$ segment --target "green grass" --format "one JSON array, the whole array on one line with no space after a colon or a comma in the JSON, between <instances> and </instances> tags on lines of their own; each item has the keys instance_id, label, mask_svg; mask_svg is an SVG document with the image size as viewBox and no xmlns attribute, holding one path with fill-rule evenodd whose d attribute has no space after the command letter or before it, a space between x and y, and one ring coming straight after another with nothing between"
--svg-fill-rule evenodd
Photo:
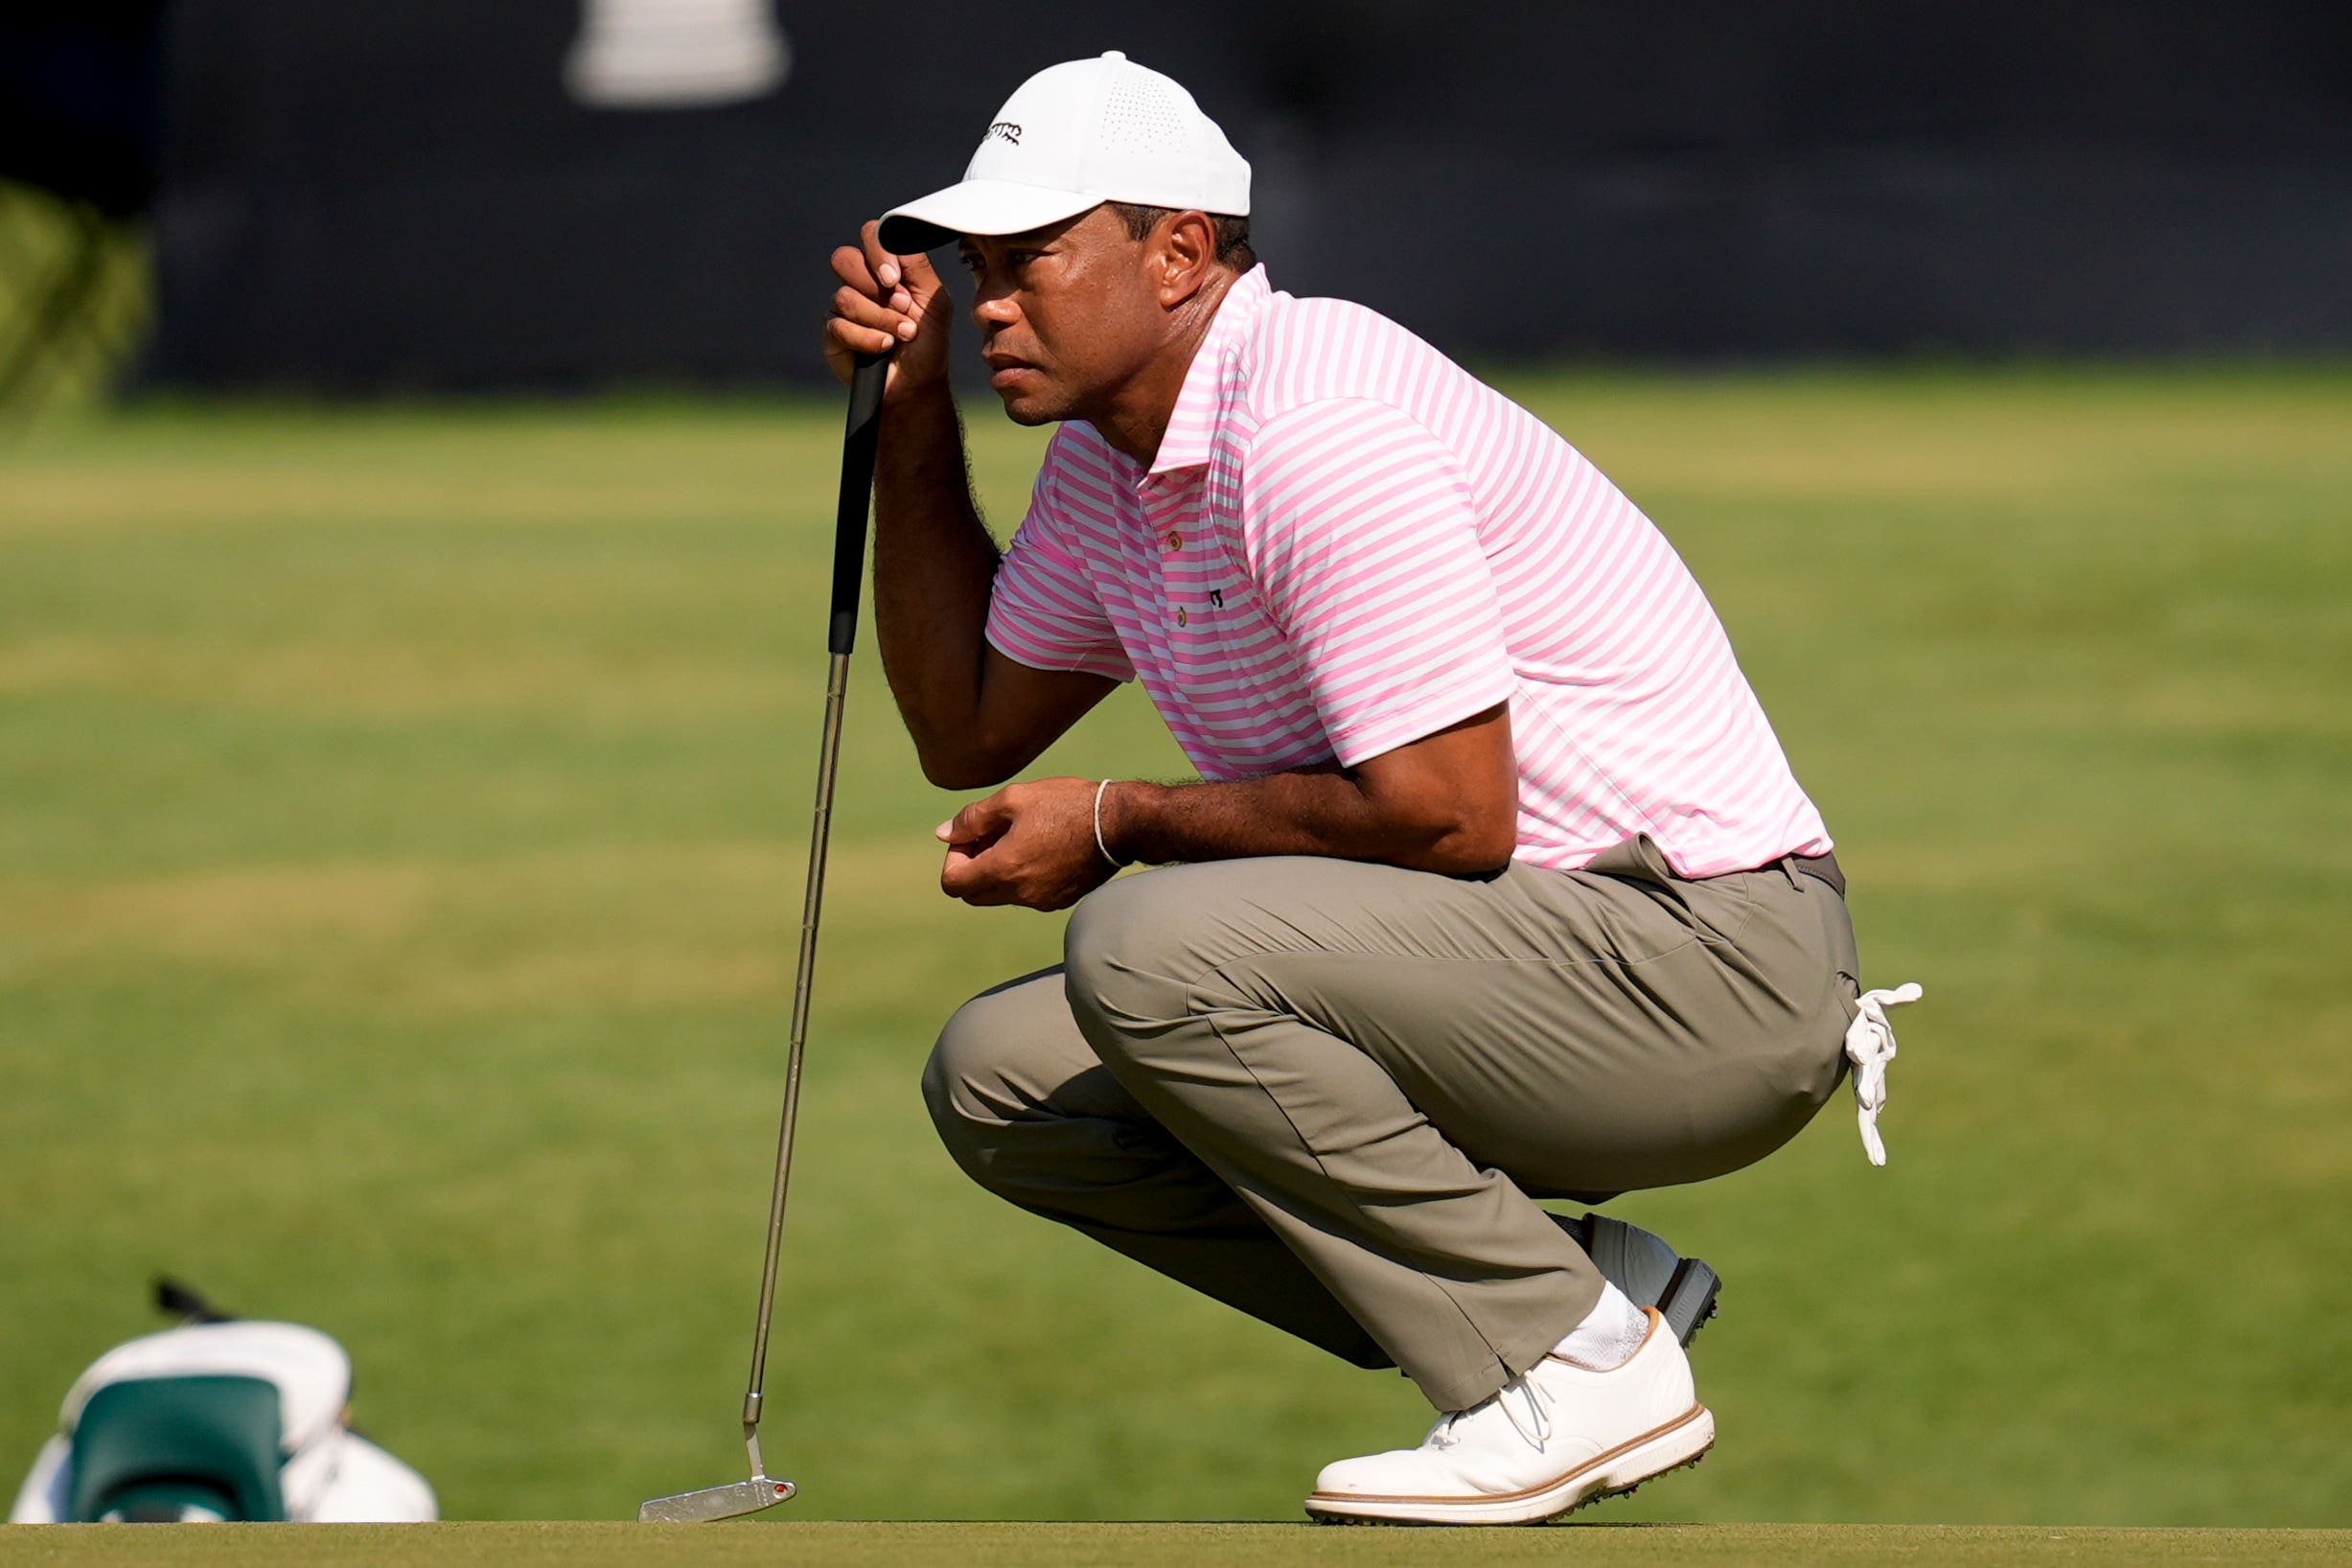
<instances>
[{"instance_id":1,"label":"green grass","mask_svg":"<svg viewBox=\"0 0 2352 1568\"><path fill-rule=\"evenodd\" d=\"M813 776L838 409L825 404L173 411L46 426L0 451L0 1463L29 1464L75 1371L148 1327L144 1280L171 1270L243 1310L318 1324L354 1349L359 1422L433 1479L451 1518L622 1518L644 1497L732 1479ZM1841 845L1872 983L1925 982L1902 1023L1884 1172L1867 1168L1842 1100L1788 1151L1735 1178L1623 1203L1726 1274L1725 1312L1695 1355L1723 1436L1712 1460L1600 1519L2352 1526L2352 1327L2343 1303L2352 944L2352 374L2041 371L1691 379L1570 376L1513 386L1644 503L1693 562ZM1347 1370L971 1189L934 1143L913 1083L935 1026L963 996L1057 955L1058 920L944 901L929 832L957 800L921 783L868 648L855 676L766 1437L796 1523L835 1518L1288 1519L1321 1462L1416 1436L1426 1413L1402 1380ZM1166 774L1182 764L1137 692L1095 715L1040 771ZM979 414L978 473L1001 526L1017 518L1037 440ZM1349 1553L1508 1552L1416 1534ZM1740 1536L1580 1533L1505 1540L1703 1543Z\"/></svg>"},{"instance_id":2,"label":"green grass","mask_svg":"<svg viewBox=\"0 0 2352 1568\"><path fill-rule=\"evenodd\" d=\"M2155 1568L2340 1562L2352 1557L2352 1536L2340 1532L2088 1530L1838 1526L1649 1526L1442 1533L1234 1524L819 1524L765 1529L574 1524L374 1527L224 1526L164 1532L135 1527L28 1527L0 1533L0 1568L45 1563L149 1568L457 1568L478 1562L513 1568L691 1565L698 1568L896 1568L920 1563L967 1568L1267 1568L1331 1564L1353 1568L1511 1568L1569 1561L1590 1568L1836 1568L1902 1562L1911 1568L1986 1568L2020 1564L2071 1568Z\"/></svg>"}]
</instances>

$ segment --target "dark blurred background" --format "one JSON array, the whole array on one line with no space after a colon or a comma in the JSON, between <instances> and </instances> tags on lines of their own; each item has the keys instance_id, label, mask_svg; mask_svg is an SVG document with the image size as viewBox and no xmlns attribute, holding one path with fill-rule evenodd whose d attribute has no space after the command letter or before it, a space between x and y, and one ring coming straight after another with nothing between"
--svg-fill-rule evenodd
<instances>
[{"instance_id":1,"label":"dark blurred background","mask_svg":"<svg viewBox=\"0 0 2352 1568\"><path fill-rule=\"evenodd\" d=\"M1257 233L1280 288L1357 297L1470 357L1786 357L1920 352L2105 354L2341 353L2352 337L2352 5L2294 0L1985 0L1964 7L1682 0L1470 8L1415 0L1217 0L1132 12L1061 1L980 9L910 0L881 23L869 8L767 0L408 0L397 6L323 6L309 0L14 6L0 24L0 173L71 218L41 267L19 263L4 369L92 311L106 250L151 226L155 320L137 376L150 385L334 392L782 382L813 377L825 250L884 206L956 178L989 113L1027 73L1113 46L1187 82L1257 169ZM110 332L127 346L144 324L116 305Z\"/></svg>"}]
</instances>

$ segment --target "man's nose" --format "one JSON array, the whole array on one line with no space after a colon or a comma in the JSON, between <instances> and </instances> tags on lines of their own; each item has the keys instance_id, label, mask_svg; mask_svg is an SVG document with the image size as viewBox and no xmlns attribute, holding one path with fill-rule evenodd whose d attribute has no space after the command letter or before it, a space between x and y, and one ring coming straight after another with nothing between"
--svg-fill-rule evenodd
<instances>
[{"instance_id":1,"label":"man's nose","mask_svg":"<svg viewBox=\"0 0 2352 1568\"><path fill-rule=\"evenodd\" d=\"M973 318L981 328L1008 326L1018 319L1018 310L1004 295L982 292L976 295L972 309Z\"/></svg>"}]
</instances>

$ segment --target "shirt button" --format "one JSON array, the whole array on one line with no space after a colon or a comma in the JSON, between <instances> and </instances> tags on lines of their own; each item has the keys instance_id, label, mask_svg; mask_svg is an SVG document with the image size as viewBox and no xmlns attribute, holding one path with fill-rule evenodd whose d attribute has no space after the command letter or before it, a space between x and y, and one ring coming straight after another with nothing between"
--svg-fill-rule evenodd
<instances>
[{"instance_id":1,"label":"shirt button","mask_svg":"<svg viewBox=\"0 0 2352 1568\"><path fill-rule=\"evenodd\" d=\"M1179 608L1176 614L1177 625L1182 628L1188 625L1188 617L1187 611L1183 608Z\"/></svg>"},{"instance_id":2,"label":"shirt button","mask_svg":"<svg viewBox=\"0 0 2352 1568\"><path fill-rule=\"evenodd\" d=\"M1172 551L1182 550L1184 540L1181 531L1172 531L1165 536L1165 543L1167 548Z\"/></svg>"}]
</instances>

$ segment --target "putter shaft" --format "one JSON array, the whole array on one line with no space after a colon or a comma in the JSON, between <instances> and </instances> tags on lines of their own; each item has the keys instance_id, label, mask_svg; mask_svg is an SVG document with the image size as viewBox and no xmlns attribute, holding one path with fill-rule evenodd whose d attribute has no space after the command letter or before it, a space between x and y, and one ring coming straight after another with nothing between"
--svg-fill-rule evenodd
<instances>
[{"instance_id":1,"label":"putter shaft","mask_svg":"<svg viewBox=\"0 0 2352 1568\"><path fill-rule=\"evenodd\" d=\"M766 1363L786 1209L850 656L854 645L878 441L880 405L888 370L887 356L859 356L851 382L837 519L828 643L829 664L816 804L791 1021L788 1061L749 1373L741 1420L751 1473L748 1481L648 1501L640 1507L639 1521L696 1522L741 1516L787 1500L796 1489L793 1483L768 1476L759 1442Z\"/></svg>"},{"instance_id":2,"label":"putter shaft","mask_svg":"<svg viewBox=\"0 0 2352 1568\"><path fill-rule=\"evenodd\" d=\"M764 1397L764 1376L786 1208L818 935L849 662L847 654L833 654L830 658L813 830L792 1012L786 1079L750 1369L742 1418L753 1476L765 1475L757 1437Z\"/></svg>"},{"instance_id":3,"label":"putter shaft","mask_svg":"<svg viewBox=\"0 0 2352 1568\"><path fill-rule=\"evenodd\" d=\"M764 1397L764 1374L787 1200L821 897L848 663L846 654L831 656L809 872L805 896L786 1076L750 1370L741 1418L750 1472L747 1481L648 1501L639 1508L639 1522L680 1523L710 1522L759 1511L790 1499L797 1489L794 1483L768 1476L758 1436Z\"/></svg>"}]
</instances>

